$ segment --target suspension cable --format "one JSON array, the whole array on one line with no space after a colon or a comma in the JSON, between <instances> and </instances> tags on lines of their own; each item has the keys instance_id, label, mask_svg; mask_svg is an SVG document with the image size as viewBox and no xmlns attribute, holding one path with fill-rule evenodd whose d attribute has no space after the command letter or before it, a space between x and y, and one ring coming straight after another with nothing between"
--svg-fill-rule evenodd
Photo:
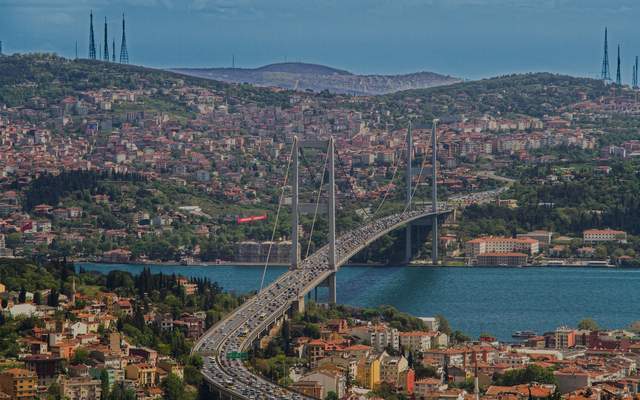
<instances>
[{"instance_id":1,"label":"suspension cable","mask_svg":"<svg viewBox=\"0 0 640 400\"><path fill-rule=\"evenodd\" d=\"M417 191L421 178L426 162L426 158L427 157L423 156L419 173L415 188L412 191L410 199L408 203L405 207L403 211L403 213L405 213L411 204L412 201Z\"/></svg>"},{"instance_id":2,"label":"suspension cable","mask_svg":"<svg viewBox=\"0 0 640 400\"><path fill-rule=\"evenodd\" d=\"M292 145L291 152L288 158L287 168L284 176L284 180L278 202L278 206L274 223L271 238L269 245L266 259L265 264L263 270L259 292L263 289L266 273L269 262L270 256L276 233L281 209L282 205L282 201L284 196L284 192L287 184L290 166L294 155L293 153L296 146Z\"/></svg>"},{"instance_id":3,"label":"suspension cable","mask_svg":"<svg viewBox=\"0 0 640 400\"><path fill-rule=\"evenodd\" d=\"M394 169L392 177L390 181L387 186L387 189L385 193L381 202L376 209L373 214L370 215L369 219L373 218L381 208L384 203L385 202L390 191L391 187L392 184L395 179L398 169L399 165L399 161L402 156L404 152L405 151L401 151L400 155L396 160ZM405 138L405 144L408 139L408 137L409 133L408 132ZM403 150L405 147L407 146L403 146Z\"/></svg>"},{"instance_id":4,"label":"suspension cable","mask_svg":"<svg viewBox=\"0 0 640 400\"><path fill-rule=\"evenodd\" d=\"M308 257L310 249L312 236L314 231L314 228L318 212L320 199L323 185L324 181L325 173L328 162L329 154L329 150L330 144L328 146L322 171L321 179L317 197L316 202L315 209L309 236L306 250L305 259Z\"/></svg>"}]
</instances>

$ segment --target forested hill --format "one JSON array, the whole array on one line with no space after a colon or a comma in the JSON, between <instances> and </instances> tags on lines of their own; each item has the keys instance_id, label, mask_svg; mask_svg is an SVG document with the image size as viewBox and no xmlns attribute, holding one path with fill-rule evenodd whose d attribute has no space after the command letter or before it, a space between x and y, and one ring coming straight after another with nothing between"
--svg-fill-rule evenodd
<instances>
[{"instance_id":1,"label":"forested hill","mask_svg":"<svg viewBox=\"0 0 640 400\"><path fill-rule=\"evenodd\" d=\"M433 118L450 115L490 113L494 115L503 114L523 114L538 117L545 115L557 114L562 108L585 99L595 99L611 91L613 86L606 86L599 80L546 73L531 73L504 76L455 84L442 87L405 91L380 97L381 105L389 110L392 116L415 114L419 120L429 121Z\"/></svg>"},{"instance_id":2,"label":"forested hill","mask_svg":"<svg viewBox=\"0 0 640 400\"><path fill-rule=\"evenodd\" d=\"M0 57L0 104L11 106L23 105L34 96L45 98L51 102L59 101L67 96L76 94L81 91L110 88L125 89L137 89L143 87L160 89L174 86L182 82L211 89L226 97L229 104L242 101L251 101L260 104L273 104L287 107L289 103L289 96L286 92L240 84L230 84L212 80L186 76L167 71L138 66L83 59L71 60L49 54L17 54Z\"/></svg>"}]
</instances>

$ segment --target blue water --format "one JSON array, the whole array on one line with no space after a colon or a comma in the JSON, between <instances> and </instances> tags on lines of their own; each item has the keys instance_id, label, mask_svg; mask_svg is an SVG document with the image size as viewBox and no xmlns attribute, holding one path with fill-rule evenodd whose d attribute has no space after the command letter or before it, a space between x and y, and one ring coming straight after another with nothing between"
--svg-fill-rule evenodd
<instances>
[{"instance_id":1,"label":"blue water","mask_svg":"<svg viewBox=\"0 0 640 400\"><path fill-rule=\"evenodd\" d=\"M564 325L575 326L580 319L590 316L602 326L609 328L621 328L640 318L640 270L583 268L525 268L395 267L361 267L349 266L341 269L337 277L339 303L365 307L388 304L416 316L431 316L442 313L454 328L476 337L481 333L490 333L503 340L509 340L514 330L534 330L540 333ZM238 293L243 293L259 288L262 267L233 266L186 267L182 266L152 266L151 270L197 277L206 277L219 283L224 289ZM132 265L81 264L85 269L106 272L117 269L138 273L144 266ZM282 267L270 267L265 281L270 282L286 270ZM318 300L323 301L324 292L320 289Z\"/></svg>"}]
</instances>

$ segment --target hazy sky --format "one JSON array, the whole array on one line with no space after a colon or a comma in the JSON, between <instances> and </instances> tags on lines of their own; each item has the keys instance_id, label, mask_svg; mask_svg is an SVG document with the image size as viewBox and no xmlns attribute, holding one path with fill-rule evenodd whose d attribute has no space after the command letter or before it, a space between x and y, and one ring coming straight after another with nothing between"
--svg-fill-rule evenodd
<instances>
[{"instance_id":1,"label":"hazy sky","mask_svg":"<svg viewBox=\"0 0 640 400\"><path fill-rule=\"evenodd\" d=\"M622 43L624 81L630 81L633 57L640 52L640 1L634 0L0 0L0 35L5 53L48 51L72 57L77 39L81 58L88 55L89 10L93 9L97 40L102 40L104 16L109 19L109 41L115 36L119 52L121 12L127 15L127 39L131 63L157 67L192 66L230 66L233 53L238 67L251 67L287 60L320 63L360 73L399 73L427 70L468 78L485 77L514 72L547 71L594 77L599 74L604 26L609 26L611 69L615 74L615 45Z\"/></svg>"}]
</instances>

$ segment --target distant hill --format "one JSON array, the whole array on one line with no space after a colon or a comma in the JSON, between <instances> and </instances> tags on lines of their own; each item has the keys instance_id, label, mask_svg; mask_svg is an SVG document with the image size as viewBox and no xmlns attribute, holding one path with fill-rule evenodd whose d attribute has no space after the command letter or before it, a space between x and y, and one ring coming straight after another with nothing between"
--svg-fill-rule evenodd
<instances>
[{"instance_id":1,"label":"distant hill","mask_svg":"<svg viewBox=\"0 0 640 400\"><path fill-rule=\"evenodd\" d=\"M248 83L258 86L271 86L294 90L312 90L316 92L327 90L333 93L364 95L374 95L387 94L410 89L421 89L461 82L460 79L431 72L421 72L399 75L357 75L350 72L322 65L303 63L276 63L253 69L233 68L175 68L170 71L198 77L234 83Z\"/></svg>"}]
</instances>

